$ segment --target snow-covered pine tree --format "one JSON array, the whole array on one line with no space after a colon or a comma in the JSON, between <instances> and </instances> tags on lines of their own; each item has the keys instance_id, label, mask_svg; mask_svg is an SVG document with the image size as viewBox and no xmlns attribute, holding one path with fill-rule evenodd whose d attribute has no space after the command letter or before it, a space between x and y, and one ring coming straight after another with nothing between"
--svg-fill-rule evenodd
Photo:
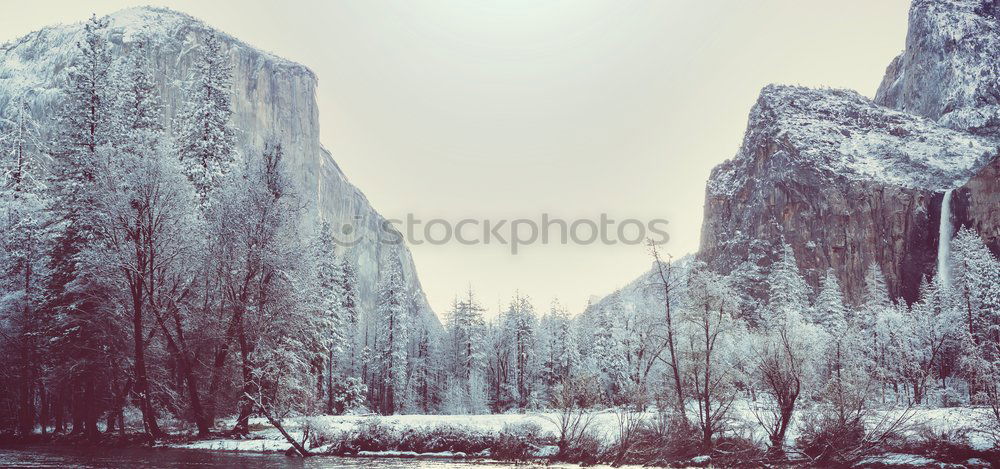
<instances>
[{"instance_id":1,"label":"snow-covered pine tree","mask_svg":"<svg viewBox=\"0 0 1000 469\"><path fill-rule=\"evenodd\" d=\"M53 161L48 212L51 224L47 288L48 310L52 316L53 337L49 344L58 351L56 361L61 364L58 374L65 380L64 385L73 390L73 432L96 436L98 414L97 383L102 364L99 354L103 350L102 337L106 329L98 312L103 294L98 276L90 275L87 249L100 243L93 222L100 215L94 212L95 202L94 183L98 166L98 150L108 142L110 99L109 73L111 59L104 33L106 22L93 16L85 25L83 40L77 44L78 52L69 71L65 89L65 97L59 116L56 140L50 150Z\"/></svg>"},{"instance_id":2,"label":"snow-covered pine tree","mask_svg":"<svg viewBox=\"0 0 1000 469\"><path fill-rule=\"evenodd\" d=\"M886 336L892 329L891 325L896 323L898 318L881 269L877 263L873 262L867 268L864 279L864 289L860 311L856 318L866 341L863 349L868 359L868 368L873 377L882 381L883 397L885 386L894 373L887 365L886 346L895 339Z\"/></svg>"},{"instance_id":3,"label":"snow-covered pine tree","mask_svg":"<svg viewBox=\"0 0 1000 469\"><path fill-rule=\"evenodd\" d=\"M820 284L820 289L815 301L810 319L813 323L821 326L828 331L835 330L844 327L848 321L848 310L844 303L842 291L836 275L833 269L828 269Z\"/></svg>"},{"instance_id":4,"label":"snow-covered pine tree","mask_svg":"<svg viewBox=\"0 0 1000 469\"><path fill-rule=\"evenodd\" d=\"M859 319L864 327L870 328L873 324L878 313L883 310L891 307L893 303L890 297L885 279L880 267L877 263L873 262L867 268L864 278L864 288L861 307L861 314Z\"/></svg>"},{"instance_id":5,"label":"snow-covered pine tree","mask_svg":"<svg viewBox=\"0 0 1000 469\"><path fill-rule=\"evenodd\" d=\"M600 372L603 391L608 402L620 401L628 374L624 345L624 332L622 325L623 307L619 292L615 292L608 300L607 304L598 309L593 339L593 353L597 367Z\"/></svg>"},{"instance_id":6,"label":"snow-covered pine tree","mask_svg":"<svg viewBox=\"0 0 1000 469\"><path fill-rule=\"evenodd\" d=\"M179 172L179 166L169 153L162 124L163 108L158 90L154 83L144 48L140 45L126 55L115 72L111 102L111 127L108 135L109 145L102 149L101 169L96 180L98 207L103 216L95 219L95 225L106 242L101 263L106 269L101 273L119 285L121 309L126 312L128 326L123 328L123 336L131 336L133 391L139 404L146 430L153 437L160 436L148 378L146 353L148 330L154 324L148 310L152 302L150 290L160 285L156 277L163 276L191 240L190 192ZM121 407L126 400L118 399Z\"/></svg>"},{"instance_id":7,"label":"snow-covered pine tree","mask_svg":"<svg viewBox=\"0 0 1000 469\"><path fill-rule=\"evenodd\" d=\"M809 302L811 289L801 275L791 245L783 244L781 257L773 264L768 281L770 287L769 302L765 319L765 327L772 327L785 321L789 316L794 315L805 317L811 316Z\"/></svg>"},{"instance_id":8,"label":"snow-covered pine tree","mask_svg":"<svg viewBox=\"0 0 1000 469\"><path fill-rule=\"evenodd\" d=\"M41 213L44 206L43 196L44 186L39 175L39 158L44 146L38 128L25 103L15 100L12 104L12 116L0 119L0 248L0 317L5 318L5 326L0 334L0 349L7 350L12 372L10 379L17 389L7 394L12 401L8 407L17 409L17 432L29 435L34 429L35 395L45 393L40 381L42 364L41 345L42 322L40 306L43 299L40 279L44 278L43 234Z\"/></svg>"},{"instance_id":9,"label":"snow-covered pine tree","mask_svg":"<svg viewBox=\"0 0 1000 469\"><path fill-rule=\"evenodd\" d=\"M349 360L345 364L346 371L355 376L362 377L360 358L364 343L364 336L359 333L359 329L361 317L358 309L357 288L358 282L355 268L345 251L339 257L340 278L342 283L342 310L344 314L344 321L345 335L348 340L347 344Z\"/></svg>"},{"instance_id":10,"label":"snow-covered pine tree","mask_svg":"<svg viewBox=\"0 0 1000 469\"><path fill-rule=\"evenodd\" d=\"M430 412L438 400L438 392L435 374L437 362L436 350L430 339L430 333L425 326L416 326L415 330L409 335L413 336L413 351L408 361L410 368L410 378L408 384L406 404L415 411L426 414Z\"/></svg>"},{"instance_id":11,"label":"snow-covered pine tree","mask_svg":"<svg viewBox=\"0 0 1000 469\"><path fill-rule=\"evenodd\" d=\"M194 186L200 202L204 207L213 189L217 187L235 159L235 131L231 123L232 110L231 105L232 68L229 57L219 37L214 33L208 33L199 49L201 55L196 59L194 72L188 85L185 103L175 123L177 151L185 174Z\"/></svg>"},{"instance_id":12,"label":"snow-covered pine tree","mask_svg":"<svg viewBox=\"0 0 1000 469\"><path fill-rule=\"evenodd\" d=\"M328 413L333 411L335 399L334 390L334 381L341 379L336 375L341 375L344 367L349 364L347 358L350 348L351 337L347 336L347 314L344 307L344 287L342 266L336 252L335 243L330 224L324 220L320 225L315 242L316 270L315 274L317 310L316 318L322 322L319 345L323 348L324 363L319 365L319 394L325 400Z\"/></svg>"},{"instance_id":13,"label":"snow-covered pine tree","mask_svg":"<svg viewBox=\"0 0 1000 469\"><path fill-rule=\"evenodd\" d=\"M505 327L510 335L512 350L512 366L518 399L517 404L519 408L526 408L534 404L534 383L536 376L535 363L533 353L537 318L533 306L528 297L517 294L514 299L505 317L506 321Z\"/></svg>"},{"instance_id":14,"label":"snow-covered pine tree","mask_svg":"<svg viewBox=\"0 0 1000 469\"><path fill-rule=\"evenodd\" d=\"M579 362L579 354L572 329L571 321L565 308L557 299L552 302L549 312L542 317L539 324L539 331L540 375L542 382L547 388L549 402L554 402L559 386L563 383L568 383Z\"/></svg>"},{"instance_id":15,"label":"snow-covered pine tree","mask_svg":"<svg viewBox=\"0 0 1000 469\"><path fill-rule=\"evenodd\" d=\"M142 156L161 144L164 137L163 118L163 104L151 70L144 43L138 43L120 62L114 74L114 96L111 102L111 127L108 140L121 152L135 156Z\"/></svg>"},{"instance_id":16,"label":"snow-covered pine tree","mask_svg":"<svg viewBox=\"0 0 1000 469\"><path fill-rule=\"evenodd\" d=\"M484 308L477 301L470 286L465 297L460 300L456 297L446 322L446 328L448 336L448 364L451 376L450 384L460 388L452 394L461 397L460 402L451 402L451 406L458 406L467 412L481 412L485 410L482 397L474 394L485 392L485 389L473 389L481 385L483 372L485 367L486 351L484 345L484 335L485 321L483 317Z\"/></svg>"},{"instance_id":17,"label":"snow-covered pine tree","mask_svg":"<svg viewBox=\"0 0 1000 469\"><path fill-rule=\"evenodd\" d=\"M408 346L408 329L410 322L408 311L408 297L398 259L392 258L387 260L378 285L377 323L378 349L377 356L379 376L377 395L377 406L380 413L390 415L402 408L406 394Z\"/></svg>"},{"instance_id":18,"label":"snow-covered pine tree","mask_svg":"<svg viewBox=\"0 0 1000 469\"><path fill-rule=\"evenodd\" d=\"M991 406L995 419L995 428L1000 428L1000 363L1000 262L975 232L964 227L952 241L952 257L956 306L962 317L964 354L962 360L962 367L970 385L970 394L974 401Z\"/></svg>"}]
</instances>

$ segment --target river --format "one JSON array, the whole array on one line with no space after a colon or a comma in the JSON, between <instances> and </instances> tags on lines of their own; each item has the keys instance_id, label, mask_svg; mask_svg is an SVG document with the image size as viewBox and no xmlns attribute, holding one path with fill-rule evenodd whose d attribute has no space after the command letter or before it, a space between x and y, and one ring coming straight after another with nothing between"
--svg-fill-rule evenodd
<instances>
[{"instance_id":1,"label":"river","mask_svg":"<svg viewBox=\"0 0 1000 469\"><path fill-rule=\"evenodd\" d=\"M413 468L431 469L444 467L466 469L512 467L508 464L434 459L350 458L331 456L317 456L304 459L275 454L246 453L177 449L125 448L94 448L39 446L2 446L0 450L0 468L78 468L82 469L127 468L240 468L247 469L280 468L324 469L333 468L381 468L390 469Z\"/></svg>"}]
</instances>

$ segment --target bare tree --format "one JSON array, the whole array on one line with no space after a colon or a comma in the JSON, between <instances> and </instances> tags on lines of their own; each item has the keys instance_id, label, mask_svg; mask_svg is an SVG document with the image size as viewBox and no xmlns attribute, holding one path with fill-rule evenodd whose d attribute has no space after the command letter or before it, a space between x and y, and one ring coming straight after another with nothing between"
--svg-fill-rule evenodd
<instances>
[{"instance_id":1,"label":"bare tree","mask_svg":"<svg viewBox=\"0 0 1000 469\"><path fill-rule=\"evenodd\" d=\"M579 379L563 381L553 403L558 410L556 418L544 417L557 425L557 444L560 456L565 457L573 450L579 447L586 436L593 420L593 415L586 410L579 402L588 400L582 395L589 388Z\"/></svg>"},{"instance_id":2,"label":"bare tree","mask_svg":"<svg viewBox=\"0 0 1000 469\"><path fill-rule=\"evenodd\" d=\"M733 291L727 278L701 268L692 276L690 288L692 304L685 312L686 332L684 336L686 357L684 370L691 389L697 412L696 422L701 433L703 450L713 450L715 436L724 430L729 411L736 396L733 380L735 355L732 348L739 323L733 319L733 315L738 309L738 296Z\"/></svg>"},{"instance_id":3,"label":"bare tree","mask_svg":"<svg viewBox=\"0 0 1000 469\"><path fill-rule=\"evenodd\" d=\"M681 422L687 422L687 415L685 403L684 387L682 377L684 373L682 369L678 350L677 327L672 299L677 281L672 262L669 256L666 261L662 261L655 244L649 240L648 245L656 266L659 280L659 287L663 289L664 315L666 332L665 345L668 352L667 360L663 360L666 364L669 370L676 398L674 405Z\"/></svg>"},{"instance_id":4,"label":"bare tree","mask_svg":"<svg viewBox=\"0 0 1000 469\"><path fill-rule=\"evenodd\" d=\"M758 378L766 395L764 399L759 400L751 409L758 423L767 433L770 444L769 452L772 457L784 457L784 448L785 436L790 424L805 383L807 368L807 352L802 343L795 335L798 331L791 331L784 327L780 327L769 336L762 339L763 344L757 354L757 364Z\"/></svg>"}]
</instances>

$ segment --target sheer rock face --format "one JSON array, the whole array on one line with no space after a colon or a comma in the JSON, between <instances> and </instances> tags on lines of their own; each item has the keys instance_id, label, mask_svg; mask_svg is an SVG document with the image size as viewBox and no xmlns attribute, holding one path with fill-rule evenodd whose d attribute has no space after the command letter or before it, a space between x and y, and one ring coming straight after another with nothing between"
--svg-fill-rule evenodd
<instances>
[{"instance_id":1,"label":"sheer rock face","mask_svg":"<svg viewBox=\"0 0 1000 469\"><path fill-rule=\"evenodd\" d=\"M377 242L385 219L374 210L361 192L348 181L330 154L319 141L318 112L315 96L316 76L306 67L259 50L221 32L217 32L227 48L233 65L233 124L238 130L238 146L240 155L250 158L258 157L266 139L276 138L283 143L289 175L296 184L298 196L306 207L304 230L312 230L316 221L322 218L339 228L349 223L355 231L344 239L360 239L346 254L357 264L361 305L365 314L373 310L380 263L400 261L407 285L415 299L415 312L434 330L440 330L440 324L425 299L410 254L405 246ZM168 9L141 7L121 11L108 16L108 35L115 57L143 42L150 59L166 108L165 122L168 126L184 101L184 84L197 57L195 47L212 29L197 19ZM24 96L40 121L50 126L61 98L60 88L68 68L76 53L76 44L82 37L82 24L51 26L0 46L0 114L17 98Z\"/></svg>"},{"instance_id":2,"label":"sheer rock face","mask_svg":"<svg viewBox=\"0 0 1000 469\"><path fill-rule=\"evenodd\" d=\"M956 195L953 199L953 207L956 225L965 225L979 233L994 254L1000 257L1000 158L996 158L992 163L981 170L967 183L956 191Z\"/></svg>"},{"instance_id":3,"label":"sheer rock face","mask_svg":"<svg viewBox=\"0 0 1000 469\"><path fill-rule=\"evenodd\" d=\"M942 190L958 185L999 153L993 140L943 127L930 120L876 105L856 92L771 85L764 89L752 110L742 146L735 157L714 168L708 183L699 258L718 271L728 272L750 258L765 267L775 259L783 241L791 245L806 279L815 287L828 267L835 269L848 300L856 304L860 300L866 266L875 261L882 269L892 294L913 300L921 275L933 273Z\"/></svg>"},{"instance_id":4,"label":"sheer rock face","mask_svg":"<svg viewBox=\"0 0 1000 469\"><path fill-rule=\"evenodd\" d=\"M772 261L782 240L791 245L808 281L815 286L827 267L836 271L848 300L857 304L863 291L863 274L869 263L876 262L885 274L891 294L913 301L921 276L934 274L943 191L955 188L952 224L974 227L995 252L1000 252L1000 162L997 158L1000 135L1000 0L913 0L905 51L891 62L873 103L852 92L781 87L766 87L752 112L743 145L736 157L715 168L708 183L700 258L724 273L750 258L765 267Z\"/></svg>"},{"instance_id":5,"label":"sheer rock face","mask_svg":"<svg viewBox=\"0 0 1000 469\"><path fill-rule=\"evenodd\" d=\"M1000 0L914 0L911 7L905 51L891 62L875 97L876 103L935 120L946 126L983 135L1000 136L1000 60Z\"/></svg>"},{"instance_id":6,"label":"sheer rock face","mask_svg":"<svg viewBox=\"0 0 1000 469\"><path fill-rule=\"evenodd\" d=\"M1000 140L1000 27L1000 0L915 0L911 6L905 52L893 60L876 95L876 102L897 109L935 119L942 125ZM953 199L955 224L969 226L979 233L995 253L1000 254L1000 186L998 182L1000 161L985 167L960 188Z\"/></svg>"}]
</instances>

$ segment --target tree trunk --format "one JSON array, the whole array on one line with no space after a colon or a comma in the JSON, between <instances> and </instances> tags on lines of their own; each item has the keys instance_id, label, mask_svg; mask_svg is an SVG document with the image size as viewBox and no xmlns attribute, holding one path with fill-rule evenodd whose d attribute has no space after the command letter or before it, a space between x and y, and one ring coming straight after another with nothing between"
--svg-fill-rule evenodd
<instances>
[{"instance_id":1,"label":"tree trunk","mask_svg":"<svg viewBox=\"0 0 1000 469\"><path fill-rule=\"evenodd\" d=\"M86 375L84 381L83 404L84 410L84 426L86 436L90 438L97 438L99 434L98 423L99 416L96 392L95 374L93 370L89 370Z\"/></svg>"},{"instance_id":2,"label":"tree trunk","mask_svg":"<svg viewBox=\"0 0 1000 469\"><path fill-rule=\"evenodd\" d=\"M297 453L303 457L311 456L311 453L307 450L293 438L287 432L279 422L273 418L271 414L267 410L261 403L253 399L250 394L245 394L244 397L246 401L251 403L251 406L257 407L269 422L273 426L277 429L286 440L290 443Z\"/></svg>"},{"instance_id":3,"label":"tree trunk","mask_svg":"<svg viewBox=\"0 0 1000 469\"><path fill-rule=\"evenodd\" d=\"M162 433L156 420L155 410L152 405L150 397L145 357L145 343L143 335L142 299L143 295L141 280L137 280L138 285L134 286L132 294L133 306L132 324L133 334L134 371L135 375L134 384L134 391L139 403L146 432L153 438L161 437Z\"/></svg>"},{"instance_id":4,"label":"tree trunk","mask_svg":"<svg viewBox=\"0 0 1000 469\"><path fill-rule=\"evenodd\" d=\"M252 391L251 385L252 382L251 369L249 361L249 349L242 324L239 324L238 339L240 351L241 361L242 387L243 395L241 399L239 416L233 429L233 433L243 435L248 434L248 420L253 407L253 403L248 397Z\"/></svg>"},{"instance_id":5,"label":"tree trunk","mask_svg":"<svg viewBox=\"0 0 1000 469\"><path fill-rule=\"evenodd\" d=\"M82 389L83 385L79 382L81 378L73 378L73 384L72 399L70 406L72 421L72 429L71 434L75 435L84 433L84 413L85 411L83 394Z\"/></svg>"},{"instance_id":6,"label":"tree trunk","mask_svg":"<svg viewBox=\"0 0 1000 469\"><path fill-rule=\"evenodd\" d=\"M47 435L47 426L49 415L49 410L48 408L49 404L46 390L43 383L39 383L38 387L39 391L40 415L39 419L41 434L43 437Z\"/></svg>"},{"instance_id":7,"label":"tree trunk","mask_svg":"<svg viewBox=\"0 0 1000 469\"><path fill-rule=\"evenodd\" d=\"M190 358L189 358L181 324L175 313L173 320L177 335L176 339L169 331L159 310L154 309L156 320L162 331L169 350L173 356L189 392L189 403L198 431L198 437L208 436L212 427L201 403L198 388L197 378L194 373Z\"/></svg>"},{"instance_id":8,"label":"tree trunk","mask_svg":"<svg viewBox=\"0 0 1000 469\"><path fill-rule=\"evenodd\" d=\"M63 417L64 407L63 403L64 401L65 390L61 390L57 389L55 395L55 399L53 403L54 421L54 426L53 433L64 433L65 429Z\"/></svg>"},{"instance_id":9,"label":"tree trunk","mask_svg":"<svg viewBox=\"0 0 1000 469\"><path fill-rule=\"evenodd\" d=\"M36 412L34 398L33 380L29 375L28 369L29 365L25 363L24 368L25 372L19 387L20 400L18 416L18 430L21 435L29 435L33 433L35 416Z\"/></svg>"}]
</instances>

